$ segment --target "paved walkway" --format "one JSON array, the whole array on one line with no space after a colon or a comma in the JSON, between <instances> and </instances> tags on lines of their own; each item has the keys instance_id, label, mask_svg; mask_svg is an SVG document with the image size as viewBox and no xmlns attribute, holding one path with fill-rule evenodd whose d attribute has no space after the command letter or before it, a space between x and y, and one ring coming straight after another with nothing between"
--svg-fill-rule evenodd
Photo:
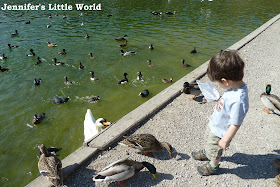
<instances>
[{"instance_id":1,"label":"paved walkway","mask_svg":"<svg viewBox=\"0 0 280 187\"><path fill-rule=\"evenodd\" d=\"M203 148L203 140L204 130L207 124L211 109L215 103L200 104L199 102L187 100L190 96L183 94L177 96L184 81L189 81L206 72L207 63L198 68L198 72L193 73L176 82L172 86L158 94L160 98L152 99L146 102L145 108L139 107L134 111L134 115L126 116L119 121L91 142L89 147L80 148L77 152L72 154L70 159L64 159L64 172L68 173L80 164L85 164L63 182L65 186L118 186L113 182L101 183L103 182L93 183L92 176L113 161L123 158L130 158L139 161L147 161L152 163L156 166L158 175L158 181L154 180L147 170L143 170L138 174L127 181L127 186L220 186L275 186L274 178L275 174L275 168L271 163L276 157L280 158L280 116L273 114L267 114L263 112L264 107L260 100L260 94L265 91L265 87L268 83L272 85L272 94L280 95L280 23L278 15L265 26L265 28L273 22L275 22L261 33L262 27L254 33L257 37L255 38L251 36L244 39L250 42L244 46L240 41L229 48L238 49L243 46L239 52L246 64L244 81L246 82L249 89L250 108L245 120L233 141L232 141L229 149L224 153L221 164L221 170L219 175L204 177L197 174L196 167L201 163L190 158L190 152ZM167 151L162 151L155 154L155 158L151 158L137 153L135 150L114 143L109 148L102 152L97 150L106 148L105 144L99 145L99 143L113 139L113 142L118 142L120 135L138 133L151 133L161 141L169 142L175 149L174 158L170 160ZM149 104L156 108L161 106L154 106L161 98L165 98L168 104L155 114L140 114L149 111ZM79 163L67 164L68 160L88 160L89 156L94 156L87 162L79 161ZM129 120L134 120L135 127L140 121L141 125L129 132L130 128L125 126L131 126L132 122ZM114 134L117 128L124 128L120 125L124 125L127 129L118 134ZM44 181L46 187L45 179L38 178L29 185L36 186L36 181ZM200 82L209 82L208 76L203 76ZM144 118L138 116L141 115L146 117L146 121L141 122ZM224 90L218 89L221 95ZM167 98L175 98L170 102ZM79 154L84 151L89 154ZM170 94L170 90L174 91Z\"/></svg>"}]
</instances>

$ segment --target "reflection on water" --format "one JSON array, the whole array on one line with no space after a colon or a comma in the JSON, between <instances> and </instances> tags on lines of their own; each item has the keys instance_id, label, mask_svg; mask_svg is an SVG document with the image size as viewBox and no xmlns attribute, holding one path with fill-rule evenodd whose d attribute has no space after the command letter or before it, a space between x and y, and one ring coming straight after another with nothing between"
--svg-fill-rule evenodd
<instances>
[{"instance_id":1,"label":"reflection on water","mask_svg":"<svg viewBox=\"0 0 280 187\"><path fill-rule=\"evenodd\" d=\"M209 59L214 53L231 45L251 32L278 13L278 0L270 0L264 5L261 0L251 1L230 0L218 1L210 1L190 0L178 1L174 0L166 1L122 1L102 1L102 11L82 11L83 15L78 11L0 11L1 36L0 53L4 53L9 58L0 61L0 65L4 68L9 68L10 72L0 72L0 100L1 104L0 117L1 122L0 141L0 186L20 186L29 182L39 175L37 167L38 144L43 143L49 146L63 147L60 156L61 160L83 144L83 122L87 108L91 109L95 118L103 117L114 122L170 85L162 83L160 79L172 77L176 81ZM121 56L119 45L125 41L118 42L114 39L127 34L128 45L124 47L124 51L136 51L137 55L127 56ZM43 112L47 114L43 122L37 125L32 124L33 115ZM71 98L67 103L58 105L52 102L52 98L57 95ZM123 85L117 85L118 81L122 79L125 72L127 73L128 83ZM138 97L139 93L147 88L151 94L146 98ZM99 102L89 103L84 99L100 95ZM94 71L100 81L90 81L90 71ZM33 86L33 78L42 78L41 86ZM53 66L53 57L66 64L61 66ZM182 68L181 63L182 58L193 67ZM142 72L144 81L136 81L139 70ZM66 75L73 84L68 86L64 84ZM58 44L58 47L48 47L47 41ZM150 68L147 61L149 58L157 68ZM7 46L8 43L20 46L9 50ZM30 53L31 48L37 56L27 57L26 54ZM10 34L18 29L19 35L13 38ZM67 54L62 56L57 53L66 48ZM160 15L152 15L151 11L164 12ZM35 65L38 56L43 62L39 65ZM24 1L9 1L10 4L19 4ZM193 54L189 53L195 47L199 53ZM83 70L79 70L79 61L85 66ZM80 2L68 0L68 4L74 4ZM93 53L96 59L90 59L89 53ZM169 12L177 11L172 15L165 15ZM149 49L150 44L154 45L154 50ZM47 17L52 13L52 19ZM68 17L62 20L64 14ZM47 29L47 24L52 25ZM90 36L87 40L86 33ZM30 20L30 24L24 23Z\"/></svg>"}]
</instances>

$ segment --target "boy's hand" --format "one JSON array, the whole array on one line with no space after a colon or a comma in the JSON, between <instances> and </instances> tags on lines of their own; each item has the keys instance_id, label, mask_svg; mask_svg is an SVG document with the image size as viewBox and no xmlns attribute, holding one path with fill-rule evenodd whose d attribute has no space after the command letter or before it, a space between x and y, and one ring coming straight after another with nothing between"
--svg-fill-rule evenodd
<instances>
[{"instance_id":1,"label":"boy's hand","mask_svg":"<svg viewBox=\"0 0 280 187\"><path fill-rule=\"evenodd\" d=\"M227 150L225 149L227 148L229 143L225 141L224 141L223 137L219 142L218 144L223 150Z\"/></svg>"}]
</instances>

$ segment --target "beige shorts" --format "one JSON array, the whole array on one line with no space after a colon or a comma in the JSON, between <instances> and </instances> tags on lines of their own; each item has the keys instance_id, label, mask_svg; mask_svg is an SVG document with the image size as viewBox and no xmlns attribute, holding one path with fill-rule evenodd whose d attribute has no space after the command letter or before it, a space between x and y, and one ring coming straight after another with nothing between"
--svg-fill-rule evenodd
<instances>
[{"instance_id":1,"label":"beige shorts","mask_svg":"<svg viewBox=\"0 0 280 187\"><path fill-rule=\"evenodd\" d=\"M207 158L212 161L216 161L220 160L223 152L223 150L218 144L221 138L218 137L214 135L211 131L209 127L209 125L207 125L205 133L205 150Z\"/></svg>"}]
</instances>

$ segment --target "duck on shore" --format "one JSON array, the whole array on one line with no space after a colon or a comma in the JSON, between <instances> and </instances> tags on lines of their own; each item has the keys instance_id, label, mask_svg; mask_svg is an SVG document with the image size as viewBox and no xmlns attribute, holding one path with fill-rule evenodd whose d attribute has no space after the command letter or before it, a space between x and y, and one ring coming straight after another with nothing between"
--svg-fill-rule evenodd
<instances>
[{"instance_id":1,"label":"duck on shore","mask_svg":"<svg viewBox=\"0 0 280 187\"><path fill-rule=\"evenodd\" d=\"M266 87L266 91L260 95L261 101L265 106L264 112L269 113L271 111L276 114L279 115L280 115L280 99L279 97L275 95L270 93L271 91L271 86L269 83Z\"/></svg>"}]
</instances>

